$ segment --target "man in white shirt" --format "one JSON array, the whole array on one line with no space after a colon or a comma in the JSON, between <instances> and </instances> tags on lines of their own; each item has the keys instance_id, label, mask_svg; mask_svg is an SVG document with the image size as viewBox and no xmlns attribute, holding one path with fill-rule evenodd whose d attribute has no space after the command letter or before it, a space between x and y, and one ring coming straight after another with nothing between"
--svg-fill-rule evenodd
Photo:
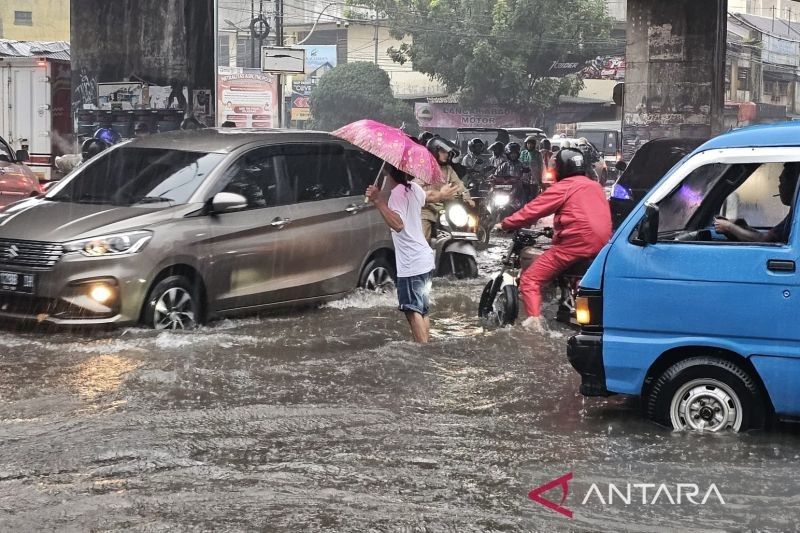
<instances>
[{"instance_id":1,"label":"man in white shirt","mask_svg":"<svg viewBox=\"0 0 800 533\"><path fill-rule=\"evenodd\" d=\"M422 227L422 208L427 203L434 203L453 198L457 190L455 186L445 185L438 191L431 190L426 193L419 185L410 181L411 177L387 163L384 173L387 179L391 193L388 201L382 196L379 188L373 185L367 189L366 196L377 208L392 231L396 260L399 309L404 312L411 328L415 342L428 343L430 326L429 315L429 300L432 272L435 266L435 254L425 238Z\"/></svg>"}]
</instances>

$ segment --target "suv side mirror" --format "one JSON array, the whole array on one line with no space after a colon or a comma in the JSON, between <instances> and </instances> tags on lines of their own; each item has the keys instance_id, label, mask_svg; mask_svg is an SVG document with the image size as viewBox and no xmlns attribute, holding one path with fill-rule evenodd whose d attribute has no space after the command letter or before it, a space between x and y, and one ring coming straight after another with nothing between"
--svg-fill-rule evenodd
<instances>
[{"instance_id":1,"label":"suv side mirror","mask_svg":"<svg viewBox=\"0 0 800 533\"><path fill-rule=\"evenodd\" d=\"M626 162L619 160L621 161L617 161L614 168L620 172L624 172L625 171L627 167L627 163L624 163Z\"/></svg>"},{"instance_id":2,"label":"suv side mirror","mask_svg":"<svg viewBox=\"0 0 800 533\"><path fill-rule=\"evenodd\" d=\"M210 200L210 211L213 213L222 213L239 210L243 209L247 207L247 201L245 197L239 194L227 192L219 192Z\"/></svg>"},{"instance_id":3,"label":"suv side mirror","mask_svg":"<svg viewBox=\"0 0 800 533\"><path fill-rule=\"evenodd\" d=\"M17 150L16 153L16 157L17 161L22 162L26 162L30 161L30 156L28 151L23 149L21 150Z\"/></svg>"},{"instance_id":4,"label":"suv side mirror","mask_svg":"<svg viewBox=\"0 0 800 533\"><path fill-rule=\"evenodd\" d=\"M637 239L640 244L648 244L652 245L656 243L658 239L659 215L659 209L657 205L646 204L646 209L645 214L638 227Z\"/></svg>"}]
</instances>

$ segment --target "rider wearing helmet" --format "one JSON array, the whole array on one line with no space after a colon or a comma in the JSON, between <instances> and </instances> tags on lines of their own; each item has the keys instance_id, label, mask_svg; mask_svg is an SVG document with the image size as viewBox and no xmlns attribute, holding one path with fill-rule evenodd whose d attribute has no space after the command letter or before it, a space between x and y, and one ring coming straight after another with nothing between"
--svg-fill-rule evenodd
<instances>
[{"instance_id":1,"label":"rider wearing helmet","mask_svg":"<svg viewBox=\"0 0 800 533\"><path fill-rule=\"evenodd\" d=\"M484 160L481 156L485 149L485 145L482 139L478 138L473 138L468 143L468 152L461 160L461 164L468 170L474 169L482 165Z\"/></svg>"},{"instance_id":2,"label":"rider wearing helmet","mask_svg":"<svg viewBox=\"0 0 800 533\"><path fill-rule=\"evenodd\" d=\"M529 172L529 168L520 161L521 151L521 147L519 143L511 142L506 145L505 151L506 159L495 171L495 176L502 177L507 177L519 179L523 179L523 174Z\"/></svg>"},{"instance_id":3,"label":"rider wearing helmet","mask_svg":"<svg viewBox=\"0 0 800 533\"><path fill-rule=\"evenodd\" d=\"M428 131L424 131L420 134L419 139L419 144L426 146L430 139L434 138L434 134Z\"/></svg>"},{"instance_id":4,"label":"rider wearing helmet","mask_svg":"<svg viewBox=\"0 0 800 533\"><path fill-rule=\"evenodd\" d=\"M574 263L596 256L612 235L609 205L602 186L588 177L585 159L582 153L576 149L564 148L554 156L557 182L521 209L498 224L498 228L507 231L530 227L542 218L554 214L554 234L551 247L538 257L532 265L522 272L520 287L522 296L528 316L522 326L539 330L543 329L541 314L541 288Z\"/></svg>"},{"instance_id":5,"label":"rider wearing helmet","mask_svg":"<svg viewBox=\"0 0 800 533\"><path fill-rule=\"evenodd\" d=\"M537 138L532 135L526 138L524 143L525 147L520 156L520 161L531 170L526 174L527 178L523 184L527 201L532 200L539 193L541 182L543 167L543 161L537 147Z\"/></svg>"},{"instance_id":6,"label":"rider wearing helmet","mask_svg":"<svg viewBox=\"0 0 800 533\"><path fill-rule=\"evenodd\" d=\"M101 140L105 142L107 146L113 145L121 141L121 137L119 133L112 129L107 127L103 127L95 131L93 138Z\"/></svg>"},{"instance_id":7,"label":"rider wearing helmet","mask_svg":"<svg viewBox=\"0 0 800 533\"><path fill-rule=\"evenodd\" d=\"M505 147L503 143L499 141L497 141L492 144L489 147L490 152L493 154L489 159L489 165L496 169L504 162L507 160L504 154L505 150Z\"/></svg>"},{"instance_id":8,"label":"rider wearing helmet","mask_svg":"<svg viewBox=\"0 0 800 533\"><path fill-rule=\"evenodd\" d=\"M436 158L445 177L444 183L438 184L423 185L424 191L439 190L443 184L449 184L456 187L456 198L473 207L475 205L468 190L463 183L452 166L452 159L458 156L458 150L451 144L438 136L433 136L427 143L426 147ZM442 203L426 203L422 209L422 228L427 240L430 241L433 227L436 223L443 205Z\"/></svg>"},{"instance_id":9,"label":"rider wearing helmet","mask_svg":"<svg viewBox=\"0 0 800 533\"><path fill-rule=\"evenodd\" d=\"M103 140L96 138L89 138L82 143L81 150L82 162L85 162L103 151L109 147L109 144Z\"/></svg>"},{"instance_id":10,"label":"rider wearing helmet","mask_svg":"<svg viewBox=\"0 0 800 533\"><path fill-rule=\"evenodd\" d=\"M584 137L578 139L577 147L583 153L587 163L588 176L596 181L600 181L600 177L598 174L595 166L601 159L594 146Z\"/></svg>"}]
</instances>

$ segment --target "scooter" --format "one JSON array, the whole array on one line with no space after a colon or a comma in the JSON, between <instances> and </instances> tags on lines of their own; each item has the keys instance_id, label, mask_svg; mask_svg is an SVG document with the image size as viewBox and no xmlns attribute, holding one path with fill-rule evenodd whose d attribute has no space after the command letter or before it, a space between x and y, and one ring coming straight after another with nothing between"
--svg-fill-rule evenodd
<instances>
[{"instance_id":1,"label":"scooter","mask_svg":"<svg viewBox=\"0 0 800 533\"><path fill-rule=\"evenodd\" d=\"M444 208L440 211L438 222L434 225L431 245L436 254L437 275L442 276L451 274L460 279L478 277L478 271L475 244L478 240L475 231L478 225L477 214L463 202L456 200L452 200L445 203Z\"/></svg>"},{"instance_id":2,"label":"scooter","mask_svg":"<svg viewBox=\"0 0 800 533\"><path fill-rule=\"evenodd\" d=\"M552 238L553 234L552 228L544 228L535 230L522 229L515 232L508 251L502 260L503 267L498 275L487 283L483 291L479 305L479 316L484 323L491 326L502 327L514 324L518 316L520 303L519 286L520 272L534 261L536 249L543 249L546 245L538 241L541 237ZM579 283L591 263L591 258L574 264L557 278L556 283L559 292L556 318L559 322L576 325L575 314L575 304Z\"/></svg>"}]
</instances>

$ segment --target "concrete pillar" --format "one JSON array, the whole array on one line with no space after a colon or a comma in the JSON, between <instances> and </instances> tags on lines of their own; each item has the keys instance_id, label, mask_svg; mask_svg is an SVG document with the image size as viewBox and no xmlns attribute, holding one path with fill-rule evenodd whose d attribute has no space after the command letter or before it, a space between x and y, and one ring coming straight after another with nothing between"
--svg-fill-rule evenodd
<instances>
[{"instance_id":1,"label":"concrete pillar","mask_svg":"<svg viewBox=\"0 0 800 533\"><path fill-rule=\"evenodd\" d=\"M724 80L727 0L628 0L625 98L624 103L623 130L624 150L627 158L640 146L651 139L666 137L695 137L708 138L721 131L724 106Z\"/></svg>"},{"instance_id":2,"label":"concrete pillar","mask_svg":"<svg viewBox=\"0 0 800 533\"><path fill-rule=\"evenodd\" d=\"M144 80L153 85L166 86L176 83L194 89L213 90L215 81L214 50L214 0L71 0L71 43L73 86L73 94L91 104L92 97L86 95L96 83L121 81L127 79L133 81Z\"/></svg>"}]
</instances>

